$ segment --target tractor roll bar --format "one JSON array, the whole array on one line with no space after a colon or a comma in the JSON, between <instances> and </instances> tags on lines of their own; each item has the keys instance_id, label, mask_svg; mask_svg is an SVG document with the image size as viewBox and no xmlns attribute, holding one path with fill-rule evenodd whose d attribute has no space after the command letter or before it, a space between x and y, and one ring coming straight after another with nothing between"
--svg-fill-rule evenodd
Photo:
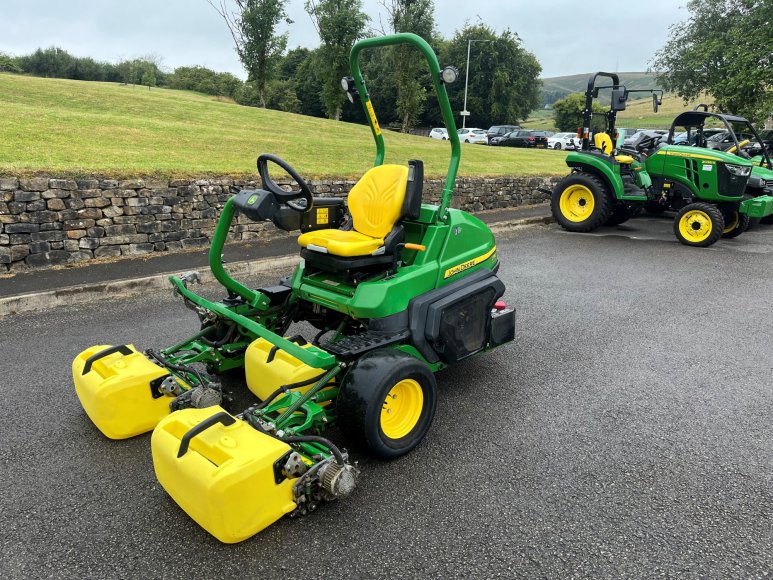
<instances>
[{"instance_id":1,"label":"tractor roll bar","mask_svg":"<svg viewBox=\"0 0 773 580\"><path fill-rule=\"evenodd\" d=\"M448 139L451 145L451 157L443 190L439 210L437 214L440 220L445 221L447 216L447 210L450 205L461 156L461 147L445 85L441 79L440 67L434 51L424 39L412 33L401 33L379 37L363 39L354 44L350 53L350 68L367 119L376 144L375 166L383 164L385 153L384 139L368 93L364 82L359 64L359 54L366 49L402 44L409 44L419 49L427 61L441 110L443 120L448 132Z\"/></svg>"},{"instance_id":2,"label":"tractor roll bar","mask_svg":"<svg viewBox=\"0 0 773 580\"><path fill-rule=\"evenodd\" d=\"M590 146L589 138L585 136L590 134L590 130L593 110L592 107L594 98L598 96L598 90L595 86L596 79L601 76L611 79L613 84L613 90L620 86L619 76L615 73L600 72L596 72L589 77L587 88L585 95L585 108L583 114L583 123L581 143L582 150L588 150ZM613 130L616 114L613 109L607 115Z\"/></svg>"}]
</instances>

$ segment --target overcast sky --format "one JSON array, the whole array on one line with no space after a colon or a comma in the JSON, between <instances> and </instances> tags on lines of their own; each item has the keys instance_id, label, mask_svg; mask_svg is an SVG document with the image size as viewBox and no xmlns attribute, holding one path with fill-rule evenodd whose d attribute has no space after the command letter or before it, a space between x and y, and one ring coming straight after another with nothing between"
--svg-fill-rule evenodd
<instances>
[{"instance_id":1,"label":"overcast sky","mask_svg":"<svg viewBox=\"0 0 773 580\"><path fill-rule=\"evenodd\" d=\"M29 53L39 47L58 46L75 55L110 61L153 54L160 56L166 69L195 64L245 77L226 27L206 0L0 0L0 51L17 55ZM527 49L534 53L542 65L544 77L590 72L596 70L643 71L654 54L667 41L669 25L687 19L686 0L655 0L621 3L607 0L435 0L436 25L442 34L448 38L467 21L481 21L501 32L505 27L518 33ZM290 33L288 47L319 45L316 32L303 8L304 0L289 0L288 11L293 23L282 28ZM379 0L362 0L365 9L376 26L383 11Z\"/></svg>"}]
</instances>

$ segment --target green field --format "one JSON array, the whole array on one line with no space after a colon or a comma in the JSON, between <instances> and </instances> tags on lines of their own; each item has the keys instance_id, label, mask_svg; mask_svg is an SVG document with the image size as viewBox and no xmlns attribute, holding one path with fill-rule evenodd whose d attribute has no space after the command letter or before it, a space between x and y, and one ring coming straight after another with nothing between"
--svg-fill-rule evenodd
<instances>
[{"instance_id":1,"label":"green field","mask_svg":"<svg viewBox=\"0 0 773 580\"><path fill-rule=\"evenodd\" d=\"M663 98L663 102L657 113L653 113L651 97L628 101L626 110L617 114L617 126L635 128L669 128L674 118L682 112L692 109L699 100L685 105L683 100L675 94L666 93ZM533 129L554 130L553 110L539 110L532 113L528 119L520 124L525 128Z\"/></svg>"},{"instance_id":2,"label":"green field","mask_svg":"<svg viewBox=\"0 0 773 580\"><path fill-rule=\"evenodd\" d=\"M356 177L372 166L375 149L370 132L366 126L242 106L194 93L116 84L39 78L0 73L0 110L4 111L0 128L0 174L30 174L49 171L64 175L157 176L254 175L255 159L259 153L274 153L288 160L304 177ZM463 144L460 176L559 175L566 171L562 152L487 147ZM387 147L387 162L404 163L413 158L424 160L426 177L444 176L451 151L447 142L388 132L385 136Z\"/></svg>"},{"instance_id":3,"label":"green field","mask_svg":"<svg viewBox=\"0 0 773 580\"><path fill-rule=\"evenodd\" d=\"M586 92L588 80L591 72L557 77L541 78L543 85L543 91L550 92L562 92L569 94L576 92ZM618 72L621 84L625 85L630 90L641 89L660 88L655 79L655 73L639 72ZM646 95L640 93L631 95L631 98L642 98ZM598 77L606 84L611 84L611 81L603 77ZM605 94L610 95L609 90ZM607 103L610 97L607 96Z\"/></svg>"}]
</instances>

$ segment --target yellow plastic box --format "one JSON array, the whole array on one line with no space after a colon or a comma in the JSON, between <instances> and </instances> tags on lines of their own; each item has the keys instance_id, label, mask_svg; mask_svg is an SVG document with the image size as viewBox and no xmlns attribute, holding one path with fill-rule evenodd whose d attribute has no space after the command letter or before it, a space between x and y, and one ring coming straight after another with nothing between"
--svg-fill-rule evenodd
<instances>
[{"instance_id":1,"label":"yellow plastic box","mask_svg":"<svg viewBox=\"0 0 773 580\"><path fill-rule=\"evenodd\" d=\"M290 446L256 430L245 422L234 418L219 406L202 409L186 409L174 412L160 422L152 433L151 444L155 472L160 483L179 506L204 529L224 543L234 543L249 538L296 508L293 498L293 482L280 475L285 456L291 451Z\"/></svg>"},{"instance_id":2,"label":"yellow plastic box","mask_svg":"<svg viewBox=\"0 0 773 580\"><path fill-rule=\"evenodd\" d=\"M170 397L164 396L154 399L151 388L151 381L169 374L167 370L152 362L132 345L113 347L109 345L97 345L83 351L74 360L72 366L73 377L76 393L86 413L103 434L112 439L126 439L152 430L161 418L169 414ZM120 349L103 355L109 350Z\"/></svg>"},{"instance_id":3,"label":"yellow plastic box","mask_svg":"<svg viewBox=\"0 0 773 580\"><path fill-rule=\"evenodd\" d=\"M249 345L245 353L245 374L248 387L256 396L263 400L281 386L301 382L320 375L325 370L312 368L281 349L276 349L272 355L273 345L265 339L258 338ZM314 351L321 352L317 347L308 344L303 347ZM305 387L296 390L302 393L312 387L313 383Z\"/></svg>"}]
</instances>

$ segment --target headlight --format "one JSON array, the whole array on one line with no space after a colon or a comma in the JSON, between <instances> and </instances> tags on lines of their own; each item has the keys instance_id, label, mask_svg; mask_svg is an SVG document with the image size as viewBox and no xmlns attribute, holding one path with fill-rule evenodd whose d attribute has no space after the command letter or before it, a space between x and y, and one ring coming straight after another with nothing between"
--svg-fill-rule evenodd
<instances>
[{"instance_id":1,"label":"headlight","mask_svg":"<svg viewBox=\"0 0 773 580\"><path fill-rule=\"evenodd\" d=\"M727 164L726 167L731 174L744 177L749 176L751 172L751 166L747 166L735 165Z\"/></svg>"}]
</instances>

